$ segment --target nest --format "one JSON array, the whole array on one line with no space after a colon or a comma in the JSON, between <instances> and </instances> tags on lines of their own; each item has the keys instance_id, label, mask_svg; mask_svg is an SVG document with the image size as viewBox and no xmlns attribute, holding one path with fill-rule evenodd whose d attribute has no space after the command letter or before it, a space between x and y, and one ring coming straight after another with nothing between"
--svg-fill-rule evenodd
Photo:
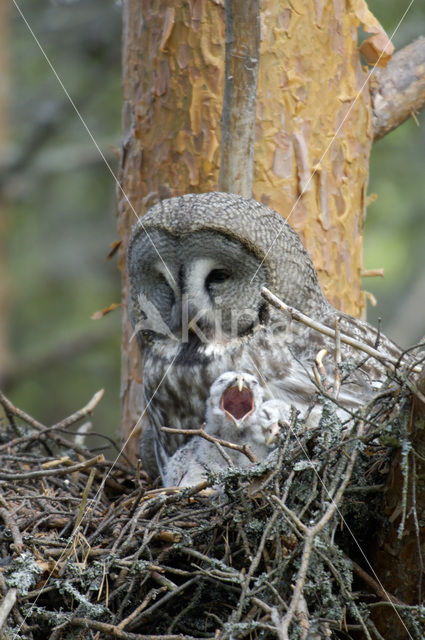
<instances>
[{"instance_id":1,"label":"nest","mask_svg":"<svg viewBox=\"0 0 425 640\"><path fill-rule=\"evenodd\" d=\"M318 395L322 416L318 428L307 430L294 410L289 428L282 430L279 445L265 461L245 469L229 468L196 487L177 490L151 488L140 470L136 472L121 462L108 462L71 438L69 427L93 410L98 398L51 429L45 427L0 396L6 416L1 425L0 464L1 495L0 564L0 638L11 640L39 640L120 638L126 640L192 638L218 640L246 638L261 639L383 638L374 623L373 612L391 604L406 627L406 636L418 640L424 637L425 608L391 603L374 576L367 557L371 532L382 526L381 506L383 489L393 449L407 440L411 392L389 381L363 411L342 425L335 411L335 402L323 386Z\"/></svg>"}]
</instances>

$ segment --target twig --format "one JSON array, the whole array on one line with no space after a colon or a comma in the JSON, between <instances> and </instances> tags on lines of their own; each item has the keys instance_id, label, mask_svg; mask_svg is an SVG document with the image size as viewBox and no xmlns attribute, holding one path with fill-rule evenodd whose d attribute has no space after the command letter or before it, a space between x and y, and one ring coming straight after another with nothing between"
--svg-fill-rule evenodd
<instances>
[{"instance_id":1,"label":"twig","mask_svg":"<svg viewBox=\"0 0 425 640\"><path fill-rule=\"evenodd\" d=\"M341 385L341 372L340 368L341 362L341 339L339 325L339 320L337 316L334 323L335 333L335 370L334 383L333 394L336 401L338 398Z\"/></svg>"},{"instance_id":2,"label":"twig","mask_svg":"<svg viewBox=\"0 0 425 640\"><path fill-rule=\"evenodd\" d=\"M2 629L6 621L8 616L16 601L17 593L17 588L11 588L7 593L2 602L0 606L0 629Z\"/></svg>"},{"instance_id":3,"label":"twig","mask_svg":"<svg viewBox=\"0 0 425 640\"><path fill-rule=\"evenodd\" d=\"M292 318L329 337L336 339L337 335L336 330L328 327L317 321L310 318L298 310L285 304L282 300L265 287L261 288L261 295L273 306L278 309L289 314ZM374 348L356 339L341 333L340 336L340 341L361 351L376 359L383 364L387 366L391 364L390 370L394 371L399 363L399 359L390 355L386 355ZM419 374L421 368L415 367L411 370Z\"/></svg>"},{"instance_id":4,"label":"twig","mask_svg":"<svg viewBox=\"0 0 425 640\"><path fill-rule=\"evenodd\" d=\"M348 590L340 573L336 568L328 556L318 549L316 549L317 555L321 557L327 565L340 587L341 591L345 598L351 605L360 624L360 628L364 631L366 637L370 639L370 635L367 628L367 622L364 621L362 613L360 612L354 599L352 594Z\"/></svg>"},{"instance_id":5,"label":"twig","mask_svg":"<svg viewBox=\"0 0 425 640\"><path fill-rule=\"evenodd\" d=\"M418 594L417 596L418 602L422 602L422 584L424 572L424 565L421 546L420 528L418 518L416 495L416 485L418 478L416 468L416 464L415 455L412 455L412 470L411 493L411 498L412 504L411 511L414 523L419 569L418 576Z\"/></svg>"},{"instance_id":6,"label":"twig","mask_svg":"<svg viewBox=\"0 0 425 640\"><path fill-rule=\"evenodd\" d=\"M167 602L192 585L198 581L199 576L195 576L172 591L168 591L168 593L144 611L131 623L130 628L135 625L138 620L149 617L153 612L162 606Z\"/></svg>"},{"instance_id":7,"label":"twig","mask_svg":"<svg viewBox=\"0 0 425 640\"><path fill-rule=\"evenodd\" d=\"M383 599L384 601L395 604L403 605L404 603L381 587L379 583L354 561L350 559L354 571L358 576L362 578L364 582L370 586L377 596Z\"/></svg>"},{"instance_id":8,"label":"twig","mask_svg":"<svg viewBox=\"0 0 425 640\"><path fill-rule=\"evenodd\" d=\"M221 561L216 558L210 557L196 550L189 547L183 546L182 551L193 557L203 561L209 565L217 566L222 573L229 576L233 582L237 581L240 582L244 579L241 573L232 567L226 565Z\"/></svg>"},{"instance_id":9,"label":"twig","mask_svg":"<svg viewBox=\"0 0 425 640\"><path fill-rule=\"evenodd\" d=\"M200 436L208 441L240 452L247 456L252 463L256 463L258 462L254 455L250 449L247 445L238 445L215 437L205 432L204 428L196 429L178 429L174 428L162 427L161 430L166 432L171 433L194 436Z\"/></svg>"},{"instance_id":10,"label":"twig","mask_svg":"<svg viewBox=\"0 0 425 640\"><path fill-rule=\"evenodd\" d=\"M74 536L83 518L85 513L88 496L95 476L95 470L92 468L84 491L76 520L70 538Z\"/></svg>"},{"instance_id":11,"label":"twig","mask_svg":"<svg viewBox=\"0 0 425 640\"><path fill-rule=\"evenodd\" d=\"M182 635L155 635L126 632L117 626L88 618L78 617L74 617L67 621L67 624L71 626L87 628L95 630L121 640L182 640ZM38 617L51 622L51 616L48 611L37 610L35 614ZM197 639L187 636L187 640L197 640ZM207 640L209 639L202 638L202 640Z\"/></svg>"},{"instance_id":12,"label":"twig","mask_svg":"<svg viewBox=\"0 0 425 640\"><path fill-rule=\"evenodd\" d=\"M4 407L5 411L9 412L13 415L20 418L26 423L34 427L38 431L42 431L47 428L42 424L30 416L20 409L14 406L0 390L0 404Z\"/></svg>"},{"instance_id":13,"label":"twig","mask_svg":"<svg viewBox=\"0 0 425 640\"><path fill-rule=\"evenodd\" d=\"M0 480L17 480L37 478L41 478L49 476L56 476L72 474L73 472L84 470L105 461L103 454L97 456L74 465L47 470L43 470L21 473L22 472L12 473L6 473L0 472Z\"/></svg>"},{"instance_id":14,"label":"twig","mask_svg":"<svg viewBox=\"0 0 425 640\"><path fill-rule=\"evenodd\" d=\"M97 405L103 397L104 393L104 389L100 389L100 390L96 392L88 403L81 409L76 412L70 416L64 419L52 427L52 429L65 429L67 428L84 417L92 413Z\"/></svg>"},{"instance_id":15,"label":"twig","mask_svg":"<svg viewBox=\"0 0 425 640\"><path fill-rule=\"evenodd\" d=\"M41 437L46 435L59 445L69 448L86 458L91 452L62 437L55 433L55 429L62 428L62 424L68 420L67 418L51 427L47 427L20 409L14 406L10 400L0 391L0 404L4 407L5 411L9 411L13 415L19 418L39 432L36 437ZM11 447L20 442L33 439L33 436L23 436L0 446L0 451ZM101 399L100 390L93 397L85 408L79 411L84 411L88 406L91 411L93 410L93 402L97 397L97 402Z\"/></svg>"},{"instance_id":16,"label":"twig","mask_svg":"<svg viewBox=\"0 0 425 640\"><path fill-rule=\"evenodd\" d=\"M260 562L266 542L270 532L276 521L278 516L278 511L276 510L271 517L264 530L255 556L252 561L247 574L242 583L242 588L241 593L236 611L232 615L231 619L233 623L240 620L245 602L245 598L248 592L251 580Z\"/></svg>"},{"instance_id":17,"label":"twig","mask_svg":"<svg viewBox=\"0 0 425 640\"><path fill-rule=\"evenodd\" d=\"M159 594L166 590L166 586L158 589L151 589L140 605L128 616L121 621L117 626L118 629L123 629L131 623L147 606L152 599L156 599Z\"/></svg>"},{"instance_id":18,"label":"twig","mask_svg":"<svg viewBox=\"0 0 425 640\"><path fill-rule=\"evenodd\" d=\"M231 458L225 451L223 446L218 442L214 442L215 447L217 448L220 454L225 461L229 468L235 467L234 466L234 465Z\"/></svg>"},{"instance_id":19,"label":"twig","mask_svg":"<svg viewBox=\"0 0 425 640\"><path fill-rule=\"evenodd\" d=\"M307 527L275 496L273 496L287 514L294 518L294 522L304 531L304 545L301 562L296 581L293 595L287 612L281 621L281 625L279 631L279 637L283 640L289 640L288 630L293 618L297 612L308 569L310 557L313 547L314 540L318 533L323 530L338 508L338 505L350 480L358 452L356 447L354 447L342 481L334 498L324 514L316 524L311 527ZM360 421L357 432L357 437L363 436L364 423Z\"/></svg>"},{"instance_id":20,"label":"twig","mask_svg":"<svg viewBox=\"0 0 425 640\"><path fill-rule=\"evenodd\" d=\"M10 529L13 539L16 551L19 553L23 550L23 542L21 533L17 524L14 518L10 512L7 503L1 495L0 497L0 503L4 506L0 508L0 515L8 528Z\"/></svg>"}]
</instances>

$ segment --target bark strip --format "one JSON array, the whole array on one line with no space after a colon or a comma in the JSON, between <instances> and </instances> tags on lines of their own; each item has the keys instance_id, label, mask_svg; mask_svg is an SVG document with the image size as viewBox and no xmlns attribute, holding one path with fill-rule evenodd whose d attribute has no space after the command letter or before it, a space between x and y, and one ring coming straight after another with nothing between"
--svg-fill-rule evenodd
<instances>
[{"instance_id":1,"label":"bark strip","mask_svg":"<svg viewBox=\"0 0 425 640\"><path fill-rule=\"evenodd\" d=\"M254 160L254 143L260 40L260 17L259 0L247 0L243 2L232 0L226 0L225 7L226 33L225 80L223 102L221 156L219 183L219 190L237 193L247 197L252 197L252 191Z\"/></svg>"}]
</instances>

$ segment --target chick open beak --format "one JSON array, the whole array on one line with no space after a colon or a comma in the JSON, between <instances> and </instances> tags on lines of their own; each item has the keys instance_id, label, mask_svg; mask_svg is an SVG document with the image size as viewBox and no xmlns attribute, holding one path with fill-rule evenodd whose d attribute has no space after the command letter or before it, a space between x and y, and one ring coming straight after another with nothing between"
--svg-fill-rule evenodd
<instances>
[{"instance_id":1,"label":"chick open beak","mask_svg":"<svg viewBox=\"0 0 425 640\"><path fill-rule=\"evenodd\" d=\"M238 376L234 383L223 392L221 400L221 407L237 426L238 428L240 426L244 419L254 411L254 397L252 392L246 384L243 376Z\"/></svg>"}]
</instances>

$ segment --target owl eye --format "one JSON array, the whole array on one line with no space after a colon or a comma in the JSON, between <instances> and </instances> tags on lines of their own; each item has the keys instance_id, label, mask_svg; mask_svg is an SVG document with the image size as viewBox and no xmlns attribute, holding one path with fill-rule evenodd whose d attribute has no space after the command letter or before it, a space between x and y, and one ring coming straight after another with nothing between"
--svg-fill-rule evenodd
<instances>
[{"instance_id":1,"label":"owl eye","mask_svg":"<svg viewBox=\"0 0 425 640\"><path fill-rule=\"evenodd\" d=\"M230 277L230 273L224 269L213 269L208 275L205 282L205 285L208 291L212 284L220 283L226 281Z\"/></svg>"},{"instance_id":2,"label":"owl eye","mask_svg":"<svg viewBox=\"0 0 425 640\"><path fill-rule=\"evenodd\" d=\"M163 274L164 273L159 272L157 275L157 284L165 288L166 288L172 292L172 290L169 283Z\"/></svg>"}]
</instances>

